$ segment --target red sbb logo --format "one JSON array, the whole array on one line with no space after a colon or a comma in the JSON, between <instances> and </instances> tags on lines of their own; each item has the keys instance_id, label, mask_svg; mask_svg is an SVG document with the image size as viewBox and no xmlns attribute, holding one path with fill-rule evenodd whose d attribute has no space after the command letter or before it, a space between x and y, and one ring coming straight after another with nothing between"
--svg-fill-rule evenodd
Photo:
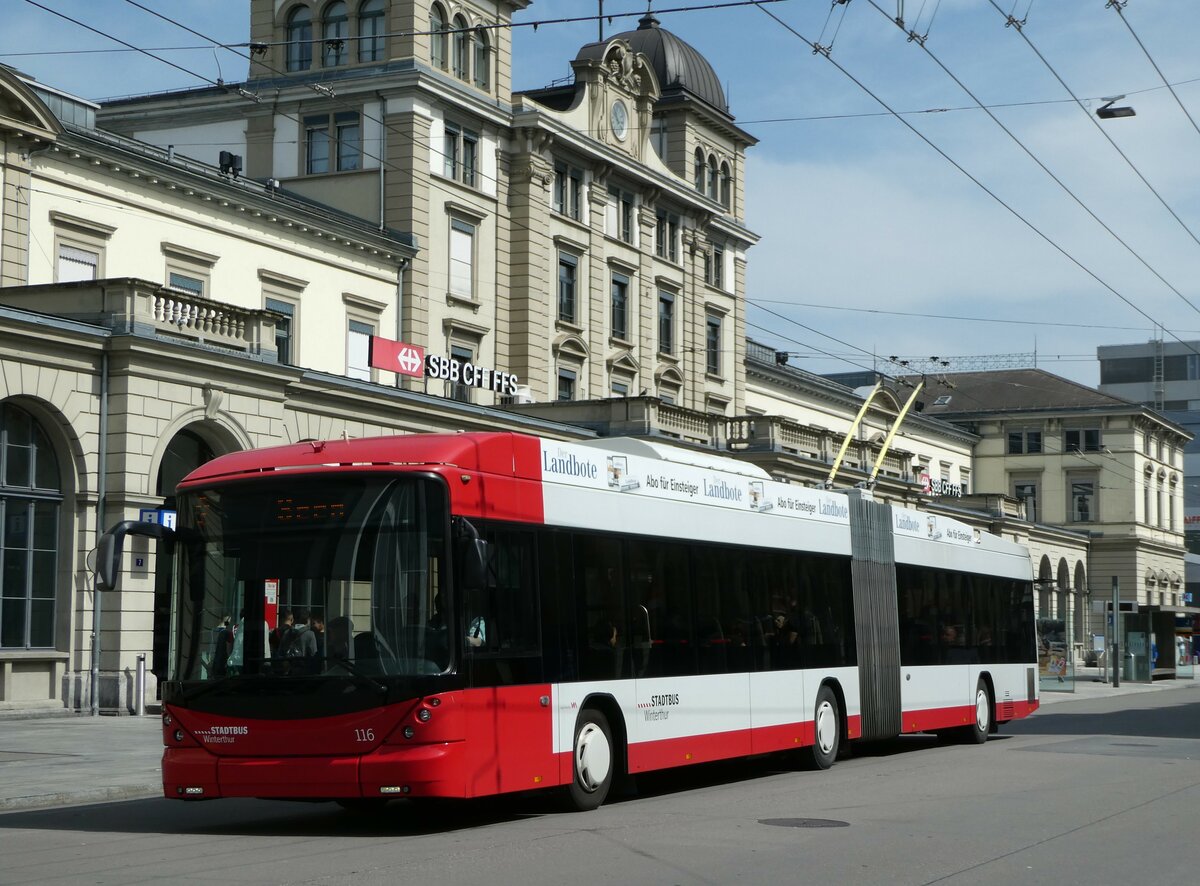
<instances>
[{"instance_id":1,"label":"red sbb logo","mask_svg":"<svg viewBox=\"0 0 1200 886\"><path fill-rule=\"evenodd\" d=\"M425 353L423 347L373 336L371 340L369 364L374 367L408 376L420 378L425 375Z\"/></svg>"}]
</instances>

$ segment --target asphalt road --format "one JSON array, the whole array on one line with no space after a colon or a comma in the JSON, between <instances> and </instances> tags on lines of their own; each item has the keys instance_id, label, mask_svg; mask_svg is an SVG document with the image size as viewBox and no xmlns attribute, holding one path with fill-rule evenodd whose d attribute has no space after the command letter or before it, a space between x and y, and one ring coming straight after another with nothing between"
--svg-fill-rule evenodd
<instances>
[{"instance_id":1,"label":"asphalt road","mask_svg":"<svg viewBox=\"0 0 1200 886\"><path fill-rule=\"evenodd\" d=\"M231 800L189 804L153 799L0 814L0 883L141 883L522 884L627 884L830 883L846 884L1179 883L1195 881L1200 776L1200 687L1178 691L1056 703L981 746L948 745L920 735L860 749L827 772L797 770L777 759L708 766L641 779L638 794L585 814L560 812L552 797L533 795L466 804L414 805L398 801L377 817L358 817L331 806Z\"/></svg>"}]
</instances>

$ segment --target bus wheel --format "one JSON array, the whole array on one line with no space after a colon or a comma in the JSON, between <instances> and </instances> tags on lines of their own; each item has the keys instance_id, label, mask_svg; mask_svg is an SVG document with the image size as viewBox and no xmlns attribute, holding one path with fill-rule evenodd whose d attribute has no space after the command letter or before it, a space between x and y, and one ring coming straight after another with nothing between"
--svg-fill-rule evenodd
<instances>
[{"instance_id":1,"label":"bus wheel","mask_svg":"<svg viewBox=\"0 0 1200 886\"><path fill-rule=\"evenodd\" d=\"M991 700L985 681L980 679L977 684L975 696L975 717L973 725L965 728L962 734L963 738L972 743L982 744L986 741L991 730L993 714Z\"/></svg>"},{"instance_id":2,"label":"bus wheel","mask_svg":"<svg viewBox=\"0 0 1200 886\"><path fill-rule=\"evenodd\" d=\"M828 685L823 685L817 693L814 722L814 743L811 755L816 768L823 770L831 768L837 756L840 743L840 717L836 697Z\"/></svg>"},{"instance_id":3,"label":"bus wheel","mask_svg":"<svg viewBox=\"0 0 1200 886\"><path fill-rule=\"evenodd\" d=\"M606 717L600 711L586 707L579 716L576 727L573 749L573 779L569 789L571 803L578 811L588 811L599 807L606 799L613 780L614 768L614 751L610 728Z\"/></svg>"}]
</instances>

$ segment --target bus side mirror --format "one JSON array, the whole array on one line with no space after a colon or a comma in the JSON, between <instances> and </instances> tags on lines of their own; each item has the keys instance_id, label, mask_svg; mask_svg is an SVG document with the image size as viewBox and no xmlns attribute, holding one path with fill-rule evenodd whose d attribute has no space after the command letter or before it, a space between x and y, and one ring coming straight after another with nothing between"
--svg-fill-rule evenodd
<instances>
[{"instance_id":1,"label":"bus side mirror","mask_svg":"<svg viewBox=\"0 0 1200 886\"><path fill-rule=\"evenodd\" d=\"M98 543L96 568L97 590L111 590L115 588L120 571L120 565L125 535L134 535L150 537L160 540L173 539L175 531L161 524L136 521L123 521L115 525L102 535Z\"/></svg>"}]
</instances>

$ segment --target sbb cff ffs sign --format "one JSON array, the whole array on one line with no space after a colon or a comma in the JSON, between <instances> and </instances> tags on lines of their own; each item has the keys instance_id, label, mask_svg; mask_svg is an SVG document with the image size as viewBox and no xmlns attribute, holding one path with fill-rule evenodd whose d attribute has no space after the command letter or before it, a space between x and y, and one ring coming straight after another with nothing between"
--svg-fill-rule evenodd
<instances>
[{"instance_id":1,"label":"sbb cff ffs sign","mask_svg":"<svg viewBox=\"0 0 1200 886\"><path fill-rule=\"evenodd\" d=\"M517 394L518 376L510 373L439 355L426 355L422 347L402 342L371 336L369 366L413 377L425 377L492 391L502 395L513 395Z\"/></svg>"}]
</instances>

